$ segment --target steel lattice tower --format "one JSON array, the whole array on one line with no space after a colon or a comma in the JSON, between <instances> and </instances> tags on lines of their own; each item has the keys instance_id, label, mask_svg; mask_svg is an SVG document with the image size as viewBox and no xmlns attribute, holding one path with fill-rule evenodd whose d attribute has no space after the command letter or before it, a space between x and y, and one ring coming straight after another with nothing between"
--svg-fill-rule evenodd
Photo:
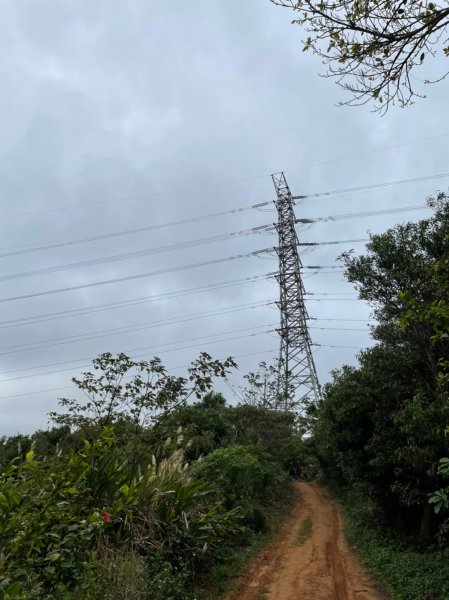
<instances>
[{"instance_id":1,"label":"steel lattice tower","mask_svg":"<svg viewBox=\"0 0 449 600\"><path fill-rule=\"evenodd\" d=\"M308 316L304 300L304 287L301 276L302 265L297 249L298 239L295 226L294 202L284 173L272 175L277 197L275 203L278 213L278 222L276 226L279 241L277 249L279 260L279 272L276 276L280 289L280 299L278 303L281 314L281 323L278 332L280 336L280 348L278 382L278 397L283 408L301 412L311 402L318 402L321 393L311 349L312 345L307 324Z\"/></svg>"}]
</instances>

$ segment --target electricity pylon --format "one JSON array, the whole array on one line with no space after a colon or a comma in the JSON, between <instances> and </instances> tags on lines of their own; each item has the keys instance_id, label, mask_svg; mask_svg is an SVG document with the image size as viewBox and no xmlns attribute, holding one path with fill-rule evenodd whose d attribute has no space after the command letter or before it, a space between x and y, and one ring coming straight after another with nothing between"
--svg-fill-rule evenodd
<instances>
[{"instance_id":1,"label":"electricity pylon","mask_svg":"<svg viewBox=\"0 0 449 600\"><path fill-rule=\"evenodd\" d=\"M281 315L281 323L278 332L280 336L280 347L278 381L278 395L280 406L286 410L304 411L307 405L320 399L321 393L311 349L312 345L307 324L308 315L304 300L305 291L301 276L302 265L297 249L298 239L295 226L294 202L284 173L272 175L277 197L275 203L278 213L278 222L276 226L279 240L277 250L279 261L279 272L276 276L280 289L280 299L278 305Z\"/></svg>"}]
</instances>

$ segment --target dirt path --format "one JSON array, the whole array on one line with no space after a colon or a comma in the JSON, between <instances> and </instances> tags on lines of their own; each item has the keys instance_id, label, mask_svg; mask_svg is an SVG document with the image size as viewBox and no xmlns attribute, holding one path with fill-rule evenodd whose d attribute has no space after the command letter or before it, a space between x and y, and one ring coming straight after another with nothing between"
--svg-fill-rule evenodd
<instances>
[{"instance_id":1,"label":"dirt path","mask_svg":"<svg viewBox=\"0 0 449 600\"><path fill-rule=\"evenodd\" d=\"M259 556L252 565L243 580L239 591L227 596L228 600L386 600L377 587L374 581L364 573L358 561L347 546L343 536L341 515L337 506L322 487L314 483L295 483L295 491L297 501L289 519L278 536Z\"/></svg>"}]
</instances>

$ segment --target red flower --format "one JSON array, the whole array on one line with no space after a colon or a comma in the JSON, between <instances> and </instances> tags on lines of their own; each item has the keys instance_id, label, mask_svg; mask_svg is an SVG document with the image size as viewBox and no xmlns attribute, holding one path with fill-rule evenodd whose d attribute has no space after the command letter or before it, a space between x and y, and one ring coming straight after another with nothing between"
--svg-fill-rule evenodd
<instances>
[{"instance_id":1,"label":"red flower","mask_svg":"<svg viewBox=\"0 0 449 600\"><path fill-rule=\"evenodd\" d=\"M103 518L105 522L109 523L111 521L111 517L109 513L105 512L103 515Z\"/></svg>"}]
</instances>

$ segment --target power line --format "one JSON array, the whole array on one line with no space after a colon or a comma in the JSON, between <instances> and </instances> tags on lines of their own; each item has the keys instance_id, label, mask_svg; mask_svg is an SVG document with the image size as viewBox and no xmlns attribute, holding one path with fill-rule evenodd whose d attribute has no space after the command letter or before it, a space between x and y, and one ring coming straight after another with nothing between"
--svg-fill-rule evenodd
<instances>
[{"instance_id":1,"label":"power line","mask_svg":"<svg viewBox=\"0 0 449 600\"><path fill-rule=\"evenodd\" d=\"M275 330L267 330L269 331L254 332L247 334L231 337L222 338L215 340L209 340L218 334L193 338L176 342L179 344L192 341L198 341L204 339L208 340L206 343L211 344L233 341L265 334ZM0 382L2 383L41 376L91 367L91 364L72 367L46 372L5 379ZM153 354L154 350L175 344L171 342L164 344L160 344L155 346L136 349L126 352L131 352L144 350L149 352L144 355ZM227 332L222 332L221 336L243 331L249 331L263 327L271 327L275 325L269 324L267 325L258 326ZM164 353L173 352L186 349L196 348L198 344L184 346L171 348L161 351ZM77 361L63 361L59 363L53 363L54 367L58 364L69 364L75 362L81 362L81 359ZM20 370L23 371L32 369L30 368ZM33 368L45 368L43 366ZM133 359L139 358L131 356ZM89 360L89 358L85 358L84 360ZM51 364L46 366L53 366Z\"/></svg>"},{"instance_id":2,"label":"power line","mask_svg":"<svg viewBox=\"0 0 449 600\"><path fill-rule=\"evenodd\" d=\"M317 166L321 166L354 158L358 158L364 156L395 149L424 142L442 138L449 136L449 133L445 133L439 135L403 143L381 148L343 156L314 163L310 163L302 166L284 170L285 173L301 170Z\"/></svg>"},{"instance_id":3,"label":"power line","mask_svg":"<svg viewBox=\"0 0 449 600\"><path fill-rule=\"evenodd\" d=\"M410 183L417 183L449 177L449 173L441 173L443 174L438 174L407 179L385 182L347 188L343 188L329 191L293 196L293 200L303 200L346 193L364 191L374 189L378 189Z\"/></svg>"},{"instance_id":4,"label":"power line","mask_svg":"<svg viewBox=\"0 0 449 600\"><path fill-rule=\"evenodd\" d=\"M0 215L0 220L56 212L108 204L115 204L147 199L153 197L199 190L219 184L210 184L203 186L199 186L195 188L187 188L162 192L140 195L114 200L107 200L78 204L66 205L30 211L8 215ZM259 204L253 205L247 207L228 210L204 216L187 218L183 220L171 223L170 226L193 222L207 218L213 218L247 210L256 209L265 206L272 202L267 202ZM254 179L259 179L267 177L267 176L254 177Z\"/></svg>"},{"instance_id":5,"label":"power line","mask_svg":"<svg viewBox=\"0 0 449 600\"><path fill-rule=\"evenodd\" d=\"M331 271L319 270L324 268L326 267L320 267L313 272L314 273L309 274L309 278L310 278L315 275L320 274L320 275L327 274L334 274L345 273L345 269L337 270L336 269Z\"/></svg>"},{"instance_id":6,"label":"power line","mask_svg":"<svg viewBox=\"0 0 449 600\"><path fill-rule=\"evenodd\" d=\"M318 321L333 321L362 322L373 321L373 319L365 319L345 318L333 318L313 317L309 317L309 320Z\"/></svg>"},{"instance_id":7,"label":"power line","mask_svg":"<svg viewBox=\"0 0 449 600\"><path fill-rule=\"evenodd\" d=\"M34 245L19 249L0 253L0 258L58 248L68 246L97 241L149 231L206 220L231 214L235 214L260 208L272 204L271 200L260 203L219 212L196 216L190 218L153 225L103 234L75 240L68 240L42 245ZM306 224L320 221L335 220L404 212L414 210L429 209L428 205L419 205L407 207L354 213L309 219L296 219L296 222ZM307 195L295 197L303 199L317 196L308 194ZM401 183L409 183L413 180L402 180L394 183L397 184ZM336 192L322 192L318 195L329 195ZM372 184L369 188L377 185L382 186L386 184ZM264 229L264 225L260 229ZM241 232L236 232L236 235Z\"/></svg>"},{"instance_id":8,"label":"power line","mask_svg":"<svg viewBox=\"0 0 449 600\"><path fill-rule=\"evenodd\" d=\"M343 302L354 301L358 302L362 301L358 298L351 298L345 299L347 298L307 298L307 302L311 301L322 302L326 302L330 301L335 302L339 301Z\"/></svg>"},{"instance_id":9,"label":"power line","mask_svg":"<svg viewBox=\"0 0 449 600\"><path fill-rule=\"evenodd\" d=\"M313 344L314 346L326 348L345 349L350 349L361 350L361 347L357 346L358 347L352 346L335 345L321 344Z\"/></svg>"},{"instance_id":10,"label":"power line","mask_svg":"<svg viewBox=\"0 0 449 600\"><path fill-rule=\"evenodd\" d=\"M52 374L78 369L88 368L92 365L80 365L82 366L73 367L54 371L7 379L2 381L2 383ZM58 391L64 389L77 389L72 386L64 386L55 388L48 388L44 390L38 390L31 392L0 397L0 400L10 399L18 397L25 396L52 391ZM209 341L208 343L219 343L264 334L274 330L256 332L231 338L227 337L222 339ZM46 367L59 364L68 364L71 362L80 362L88 359L86 358L75 361L63 361L59 363L53 363L19 370L3 372L9 373ZM338 345L318 344L314 343L313 346L331 348L355 349L360 350L360 347ZM191 346L186 346L181 348L177 347L162 351L169 352L196 347L197 343ZM248 353L243 355L235 356L235 358L269 352L274 350L268 350L262 352ZM215 336L204 336L199 338L193 338L197 340L213 337ZM164 346L171 344L163 344L158 346L153 347L153 349ZM149 348L139 348L138 350L146 350ZM335 329L333 328L316 328L319 329ZM340 329L345 331L354 329ZM266 326L271 328L271 324ZM261 326L257 327L247 329L254 329ZM187 342L192 340L183 340ZM238 331L246 331L244 330L235 330ZM364 330L356 330L359 331L366 331ZM229 334L234 332L227 332Z\"/></svg>"},{"instance_id":11,"label":"power line","mask_svg":"<svg viewBox=\"0 0 449 600\"><path fill-rule=\"evenodd\" d=\"M216 187L221 187L248 181L253 181L270 177L272 173L261 175L232 179L204 184L199 186L187 187L145 194L130 196L114 200L103 200L78 204L68 204L60 206L17 213L10 215L0 215L0 219L8 219L26 216L42 214L101 205L121 203L143 200L153 197L160 197L166 195L191 192ZM290 172L323 165L382 152L398 148L443 138L449 136L449 132L439 135L407 142L354 154L348 155L313 163L309 163L298 167L288 169L283 172ZM255 205L254 207L264 206L271 203L267 202L260 205Z\"/></svg>"},{"instance_id":12,"label":"power line","mask_svg":"<svg viewBox=\"0 0 449 600\"><path fill-rule=\"evenodd\" d=\"M374 211L367 211L327 216L312 218L304 218L296 219L296 222L302 224L312 224L316 222L336 221L338 220L365 217L389 214L412 211L426 209L430 210L430 207L426 205L416 205L407 207L386 209Z\"/></svg>"},{"instance_id":13,"label":"power line","mask_svg":"<svg viewBox=\"0 0 449 600\"><path fill-rule=\"evenodd\" d=\"M6 298L0 298L0 303L38 297L46 295L56 294L76 290L111 284L159 275L182 271L200 267L222 263L243 258L247 258L268 252L272 252L272 248L266 248L264 249L243 254L237 255L196 263L150 272L94 282L50 290L25 294Z\"/></svg>"},{"instance_id":14,"label":"power line","mask_svg":"<svg viewBox=\"0 0 449 600\"><path fill-rule=\"evenodd\" d=\"M168 325L180 324L194 320L233 313L254 308L259 308L275 303L264 301L260 303L252 303L231 308L224 310L218 310L198 313L191 315L184 316L174 319L165 319L144 324L138 324L135 326L128 326L97 331L85 334L81 334L48 339L24 344L19 344L7 347L0 347L1 351L5 350L8 352L0 352L0 356L40 349L56 346L102 338L125 333L131 333Z\"/></svg>"},{"instance_id":15,"label":"power line","mask_svg":"<svg viewBox=\"0 0 449 600\"><path fill-rule=\"evenodd\" d=\"M269 231L273 229L273 225L267 225L205 238L150 249L84 261L20 273L13 274L0 277L0 281L4 281L18 278L51 273L63 270L71 269L144 256L164 252L182 249L225 240L232 238L251 234L263 231ZM195 222L220 216L242 212L262 207L271 204L271 200L261 203L220 212L207 214L171 222L105 234L74 240L64 241L0 253L0 258L52 249L121 236L183 224ZM412 183L447 177L448 173L367 185L331 191L296 196L292 199L300 200L356 191L360 191L407 183ZM296 219L296 223L312 223L317 221L334 220L345 218L354 218L362 216L371 216L375 214L385 214L427 208L424 206L418 206L393 209L388 209L384 211L371 211L364 213L354 213L347 215L340 215L310 219ZM370 240L349 240L348 242L361 242ZM322 245L327 244L339 243L341 242L323 242Z\"/></svg>"},{"instance_id":16,"label":"power line","mask_svg":"<svg viewBox=\"0 0 449 600\"><path fill-rule=\"evenodd\" d=\"M57 366L71 364L83 362L91 360L91 357L83 357L83 358L65 361L59 361L51 363L47 363L43 365L36 365L32 367L27 367L0 372L0 376L16 373L21 373L26 371L30 371ZM61 372L67 370L88 368L92 365L88 364L89 365L79 365L69 369L65 369L49 372L54 373ZM2 383L8 381L12 381L12 379L5 379L0 381ZM255 353L248 354L238 356L240 357L245 356L249 356L250 354L257 354ZM48 374L46 373L40 373L36 375ZM135 350L128 350L128 352L132 352ZM136 356L130 358L136 359Z\"/></svg>"},{"instance_id":17,"label":"power line","mask_svg":"<svg viewBox=\"0 0 449 600\"><path fill-rule=\"evenodd\" d=\"M186 249L220 241L224 241L236 237L247 236L253 234L261 229L268 229L270 225L260 227L203 238L193 240L169 245L104 257L49 267L0 276L0 281L5 281L33 276L43 275L80 268L115 262L162 253L170 251Z\"/></svg>"},{"instance_id":18,"label":"power line","mask_svg":"<svg viewBox=\"0 0 449 600\"><path fill-rule=\"evenodd\" d=\"M151 303L161 300L173 299L206 291L213 291L238 285L242 285L259 281L267 281L273 276L273 272L261 275L252 276L215 284L185 289L152 296L147 296L96 305L63 311L59 311L4 321L0 322L0 329L7 329L26 325L43 323L48 321L81 316L93 313L135 306L141 304ZM354 293L331 292L333 293L319 292L305 292L305 296L314 296L307 300L322 301L315 296L354 296ZM329 298L329 300L343 300L340 298ZM359 300L356 297L349 300Z\"/></svg>"},{"instance_id":19,"label":"power line","mask_svg":"<svg viewBox=\"0 0 449 600\"><path fill-rule=\"evenodd\" d=\"M323 266L319 265L301 265L301 267L299 268L306 269L316 270L325 269L335 269L343 271L345 271L345 269L341 269L341 267L337 265L327 265Z\"/></svg>"},{"instance_id":20,"label":"power line","mask_svg":"<svg viewBox=\"0 0 449 600\"><path fill-rule=\"evenodd\" d=\"M72 385L70 386L63 386L52 388L47 388L43 390L35 390L35 391L18 394L11 395L0 397L0 400L8 400L20 397L34 395L40 393L58 391L68 389L77 389Z\"/></svg>"},{"instance_id":21,"label":"power line","mask_svg":"<svg viewBox=\"0 0 449 600\"><path fill-rule=\"evenodd\" d=\"M332 292L328 293L324 292L305 292L304 295L308 295L317 296L315 295L324 296L353 296L355 295L351 292L345 292L347 293L339 292Z\"/></svg>"},{"instance_id":22,"label":"power line","mask_svg":"<svg viewBox=\"0 0 449 600\"><path fill-rule=\"evenodd\" d=\"M155 295L95 305L81 308L54 312L0 322L0 329L10 328L19 326L39 323L76 316L121 308L175 298L173 299L205 291L212 291L249 283L262 280L268 280L271 274L267 274L247 277L220 283L202 286Z\"/></svg>"},{"instance_id":23,"label":"power line","mask_svg":"<svg viewBox=\"0 0 449 600\"><path fill-rule=\"evenodd\" d=\"M351 243L368 242L371 240L368 238L365 238L361 239L341 240L337 241L317 242L307 242L297 243L297 246L309 247L325 245L333 245Z\"/></svg>"},{"instance_id":24,"label":"power line","mask_svg":"<svg viewBox=\"0 0 449 600\"><path fill-rule=\"evenodd\" d=\"M271 204L271 200L267 202L220 212L197 216L186 219L132 229L115 232L88 237L75 240L61 241L43 245L34 245L24 248L0 253L0 258L52 249L97 241L144 232L152 231L184 224L192 223L226 215L239 213L251 210L264 205ZM244 231L222 235L245 235ZM257 227L247 231L255 232L258 228ZM263 225L260 229L264 229Z\"/></svg>"},{"instance_id":25,"label":"power line","mask_svg":"<svg viewBox=\"0 0 449 600\"><path fill-rule=\"evenodd\" d=\"M64 386L52 388L48 388L41 390L35 390L31 392L28 392L0 397L0 400L6 400L24 396L36 395L36 394L62 390L71 389L76 390L77 388L73 385L69 386ZM269 349L265 350L237 355L232 358L236 359L256 355L270 353L276 351L275 349ZM191 365L185 365L176 367L168 368L167 371L171 371L176 370L182 368L187 368ZM85 367L81 366L80 369Z\"/></svg>"},{"instance_id":26,"label":"power line","mask_svg":"<svg viewBox=\"0 0 449 600\"><path fill-rule=\"evenodd\" d=\"M368 329L356 328L350 328L330 327L325 327L309 326L309 329L314 329L319 330L330 331L328 330L334 331L332 330L339 331L359 331L366 332L370 333Z\"/></svg>"}]
</instances>

